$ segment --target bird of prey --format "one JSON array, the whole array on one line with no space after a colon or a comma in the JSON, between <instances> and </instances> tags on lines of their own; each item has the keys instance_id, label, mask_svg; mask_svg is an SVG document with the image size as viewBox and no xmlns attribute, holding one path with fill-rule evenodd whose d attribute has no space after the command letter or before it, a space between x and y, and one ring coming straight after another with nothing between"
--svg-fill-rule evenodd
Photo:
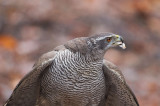
<instances>
[{"instance_id":1,"label":"bird of prey","mask_svg":"<svg viewBox=\"0 0 160 106\"><path fill-rule=\"evenodd\" d=\"M124 49L125 47L124 41L122 37L118 35L111 33L100 33L90 37L82 37L71 40L66 43L55 48L54 50L42 55L33 67L32 71L23 78L16 87L8 100L4 106L139 106L138 102L134 94L126 83L123 75L115 65L108 61L103 58L107 50L112 47L119 46Z\"/></svg>"}]
</instances>

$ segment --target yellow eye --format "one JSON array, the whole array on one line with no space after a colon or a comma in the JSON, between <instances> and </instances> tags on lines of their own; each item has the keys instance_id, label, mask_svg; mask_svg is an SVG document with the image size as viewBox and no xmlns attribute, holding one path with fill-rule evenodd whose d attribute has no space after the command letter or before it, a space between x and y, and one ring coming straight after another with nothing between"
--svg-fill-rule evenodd
<instances>
[{"instance_id":1,"label":"yellow eye","mask_svg":"<svg viewBox=\"0 0 160 106\"><path fill-rule=\"evenodd\" d=\"M111 40L111 38L109 36L107 39L107 42L110 42Z\"/></svg>"}]
</instances>

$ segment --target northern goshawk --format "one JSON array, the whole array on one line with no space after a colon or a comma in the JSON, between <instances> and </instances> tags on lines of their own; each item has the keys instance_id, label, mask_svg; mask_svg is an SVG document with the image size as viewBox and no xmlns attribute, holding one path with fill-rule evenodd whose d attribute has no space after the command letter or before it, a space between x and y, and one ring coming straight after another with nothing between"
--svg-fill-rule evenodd
<instances>
[{"instance_id":1,"label":"northern goshawk","mask_svg":"<svg viewBox=\"0 0 160 106\"><path fill-rule=\"evenodd\" d=\"M71 40L64 44L57 47L52 51L42 55L39 59L35 64L31 72L24 77L19 83L14 90L11 96L6 103L5 106L139 106L139 105L135 96L131 90L126 83L124 78L122 74L116 66L103 58L107 50L112 47L119 46L125 49L125 45L122 37L118 35L110 33L101 33L90 37L82 37Z\"/></svg>"}]
</instances>

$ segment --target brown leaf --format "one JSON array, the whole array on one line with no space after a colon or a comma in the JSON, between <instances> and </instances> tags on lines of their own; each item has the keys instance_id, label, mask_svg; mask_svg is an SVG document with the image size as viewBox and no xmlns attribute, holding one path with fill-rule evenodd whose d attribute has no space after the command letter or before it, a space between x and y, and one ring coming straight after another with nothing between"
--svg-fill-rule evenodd
<instances>
[{"instance_id":1,"label":"brown leaf","mask_svg":"<svg viewBox=\"0 0 160 106\"><path fill-rule=\"evenodd\" d=\"M15 38L10 35L0 35L0 47L4 48L8 50L13 51L15 48L17 44L17 42Z\"/></svg>"}]
</instances>

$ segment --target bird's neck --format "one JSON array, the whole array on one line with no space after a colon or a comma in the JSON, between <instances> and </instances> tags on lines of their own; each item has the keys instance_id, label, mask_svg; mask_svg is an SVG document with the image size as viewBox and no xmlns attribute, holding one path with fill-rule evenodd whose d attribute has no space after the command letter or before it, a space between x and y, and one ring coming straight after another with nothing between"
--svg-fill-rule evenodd
<instances>
[{"instance_id":1,"label":"bird's neck","mask_svg":"<svg viewBox=\"0 0 160 106\"><path fill-rule=\"evenodd\" d=\"M87 41L87 37L80 37L82 38L75 39L68 42L64 45L64 46L72 52L75 53L77 52L83 55L89 59L86 61L90 60L88 61L92 60L92 62L95 61L101 61L101 60L103 61L104 54L105 54L103 50L99 50L98 48L91 47L93 46L90 47L90 42Z\"/></svg>"},{"instance_id":2,"label":"bird's neck","mask_svg":"<svg viewBox=\"0 0 160 106\"><path fill-rule=\"evenodd\" d=\"M95 50L91 51L90 52L90 53L85 54L89 56L87 57L90 57L93 62L96 61L94 62L99 61L103 61L104 53L100 51Z\"/></svg>"}]
</instances>

